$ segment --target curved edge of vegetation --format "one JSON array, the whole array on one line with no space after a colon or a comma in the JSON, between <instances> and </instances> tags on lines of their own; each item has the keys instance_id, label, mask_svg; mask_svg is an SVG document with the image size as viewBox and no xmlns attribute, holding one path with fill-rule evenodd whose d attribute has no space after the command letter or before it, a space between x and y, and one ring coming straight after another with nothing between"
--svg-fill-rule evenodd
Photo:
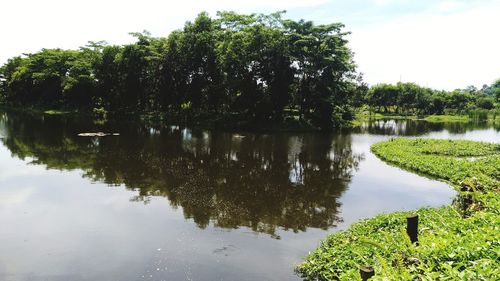
<instances>
[{"instance_id":1,"label":"curved edge of vegetation","mask_svg":"<svg viewBox=\"0 0 500 281\"><path fill-rule=\"evenodd\" d=\"M410 212L400 212L380 215L354 224L348 230L329 235L315 251L311 252L297 268L297 272L306 280L360 280L358 267L362 265L370 265L374 267L376 274L371 280L493 280L500 275L500 201L498 197L500 173L500 145L485 142L398 138L372 145L372 151L383 160L410 171L434 177L448 182L460 192L462 198L472 198L466 209L460 209L458 205L438 208L424 208L416 211L419 215L419 246L412 245L407 236L405 218Z\"/></svg>"}]
</instances>

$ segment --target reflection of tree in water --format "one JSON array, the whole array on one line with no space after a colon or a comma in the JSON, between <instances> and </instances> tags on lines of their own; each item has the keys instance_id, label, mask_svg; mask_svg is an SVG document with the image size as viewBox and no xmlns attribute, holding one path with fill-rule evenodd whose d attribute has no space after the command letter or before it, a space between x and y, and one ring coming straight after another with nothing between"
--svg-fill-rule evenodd
<instances>
[{"instance_id":1,"label":"reflection of tree in water","mask_svg":"<svg viewBox=\"0 0 500 281\"><path fill-rule=\"evenodd\" d=\"M90 127L81 122L73 122L60 118L37 118L10 114L1 120L7 131L7 137L2 140L15 156L22 157L33 157L35 163L58 169L83 169L85 177L112 185L124 184L139 193L131 200L147 202L153 196L166 196L173 207L181 207L186 218L192 218L199 227L205 227L211 222L218 227L231 228L246 226L256 231L275 234L278 227L295 231L303 231L310 227L327 229L340 220L338 216L339 206L337 199L346 189L353 173L364 156L352 152L350 135L312 134L282 134L241 136L227 133L215 133L171 127L156 131L136 126L126 126L121 130L122 136L97 139L76 137L76 133Z\"/></svg>"},{"instance_id":2,"label":"reflection of tree in water","mask_svg":"<svg viewBox=\"0 0 500 281\"><path fill-rule=\"evenodd\" d=\"M403 120L385 119L383 120L377 120L363 123L360 127L355 130L357 132L374 134L389 135L396 135L413 136L418 135L432 131L438 131L443 129L442 123L431 123L423 121L413 120Z\"/></svg>"},{"instance_id":3,"label":"reflection of tree in water","mask_svg":"<svg viewBox=\"0 0 500 281\"><path fill-rule=\"evenodd\" d=\"M478 121L474 122L451 122L443 123L442 127L451 133L456 134L462 134L467 132L468 131L480 129L487 129L491 127L498 131L500 128L498 123L491 123L484 121L481 122Z\"/></svg>"},{"instance_id":4,"label":"reflection of tree in water","mask_svg":"<svg viewBox=\"0 0 500 281\"><path fill-rule=\"evenodd\" d=\"M446 130L451 133L456 134L465 133L468 131L479 129L486 129L492 126L497 130L499 130L498 124L494 123L493 124L486 122L448 122L436 123L419 120L410 120L385 119L383 120L377 120L365 122L358 128L354 129L354 132L361 133L365 133L387 135L416 136L431 132Z\"/></svg>"}]
</instances>

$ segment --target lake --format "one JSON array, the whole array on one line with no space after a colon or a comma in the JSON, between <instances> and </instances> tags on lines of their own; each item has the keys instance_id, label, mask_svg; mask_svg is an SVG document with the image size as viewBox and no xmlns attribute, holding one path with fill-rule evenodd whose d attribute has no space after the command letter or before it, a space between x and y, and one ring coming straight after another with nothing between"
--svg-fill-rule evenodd
<instances>
[{"instance_id":1,"label":"lake","mask_svg":"<svg viewBox=\"0 0 500 281\"><path fill-rule=\"evenodd\" d=\"M0 280L62 281L79 280L301 280L294 273L294 266L328 234L344 229L356 221L382 213L449 204L456 194L447 184L425 178L386 164L369 152L371 144L397 136L414 136L492 141L500 142L500 127L491 125L462 123L433 123L411 120L392 120L368 122L354 130L336 133L259 133L214 131L178 126L153 127L130 122L97 125L88 120L69 116L39 116L0 110ZM121 135L102 137L78 137L79 133L98 131L117 133Z\"/></svg>"}]
</instances>

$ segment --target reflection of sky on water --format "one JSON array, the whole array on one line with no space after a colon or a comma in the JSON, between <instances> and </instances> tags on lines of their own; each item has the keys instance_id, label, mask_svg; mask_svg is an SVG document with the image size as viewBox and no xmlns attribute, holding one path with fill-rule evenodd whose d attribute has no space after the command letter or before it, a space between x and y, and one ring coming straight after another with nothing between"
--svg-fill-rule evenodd
<instances>
[{"instance_id":1,"label":"reflection of sky on water","mask_svg":"<svg viewBox=\"0 0 500 281\"><path fill-rule=\"evenodd\" d=\"M211 226L203 230L185 220L181 210L172 209L162 197L153 198L148 205L133 203L129 201L135 192L117 188L111 188L102 183L89 184L78 171L60 173L55 170L46 170L41 166L26 165L21 160L3 157L9 152L2 146L0 150L0 170L10 177L0 179L0 219L5 227L0 229L0 276L2 280L22 280L29 277L33 280L143 280L159 280L162 276L170 280L201 280L219 280L222 276L226 280L281 280L282 276L294 277L290 268L300 255L291 256L280 253L288 245L265 235L260 235L246 229L224 230ZM260 257L265 252L274 257L272 264ZM273 279L271 272L277 272L280 278ZM19 170L23 166L29 170Z\"/></svg>"},{"instance_id":2,"label":"reflection of sky on water","mask_svg":"<svg viewBox=\"0 0 500 281\"><path fill-rule=\"evenodd\" d=\"M425 135L425 137L433 138L446 139L464 139L478 141L483 141L499 143L500 141L500 130L493 128L487 128L485 129L479 129L472 131L468 131L461 133L455 133L448 130L444 130L439 132L432 132Z\"/></svg>"},{"instance_id":3,"label":"reflection of sky on water","mask_svg":"<svg viewBox=\"0 0 500 281\"><path fill-rule=\"evenodd\" d=\"M261 135L243 134L223 134L172 127L167 129L168 135L180 131L181 143L162 136L163 130L148 129L146 134L152 143L124 136L112 139L89 140L89 159L108 153L111 159L100 159L102 165L62 171L40 164L28 164L38 159L28 157L21 161L2 141L0 152L0 280L273 280L294 280L293 267L329 233L348 227L353 222L379 213L413 209L424 206L437 206L449 203L454 192L444 183L427 179L385 164L370 152L371 144L392 137L384 133L392 130L388 127L372 128L374 135L362 131L346 136L303 134ZM187 177L155 178L149 167L133 166L139 176L143 174L151 184L138 182L139 186L131 186L115 181L123 177L120 173L134 171L124 169L143 157L160 170L171 167L160 161L182 165L192 165L206 176L213 177L213 181L191 182L192 172L187 173ZM325 230L317 227L318 221L304 219L289 224L300 227L298 232L281 226L287 223L275 209L254 204L253 200L262 200L266 198L243 193L244 197L238 197L238 192L249 192L243 186L263 192L276 188L266 203L279 205L284 212L306 211L316 215L333 212L328 216L315 219L340 217ZM420 127L411 132L421 131L426 136L476 139L498 141L499 133L495 129L465 130L462 134L450 133L444 129L427 131ZM37 145L33 151L46 153L57 130L48 135L46 143L30 136L34 129L29 128L25 137L19 136L16 145ZM190 193L184 198L180 187L198 183L214 185L214 190L206 189L214 202L206 204L204 194ZM108 178L108 185L99 179L81 177L92 169L112 167L105 172L117 171L120 176ZM159 183L161 189L148 196L147 204L133 201L143 189ZM294 201L307 196L309 189L326 194L328 200L322 201L315 197ZM192 216L211 214L209 223L201 227ZM114 154L115 147L131 153L127 161ZM260 178L238 178L249 169ZM219 205L230 204L242 212L231 212ZM259 223L254 230L245 224L250 218ZM317 186L331 182L334 191ZM294 204L312 204L307 208L302 209ZM82 144L74 143L68 147L83 148ZM336 173L337 167L344 167L346 172ZM274 178L266 173L284 173ZM338 194L334 190L343 186L347 187ZM274 222L276 229L268 233L268 229ZM96 154L96 147L105 148L109 148ZM144 150L136 150L137 145L144 145ZM180 186L170 186L180 180ZM182 151L174 151L177 144ZM409 128L407 123L400 128ZM282 200L291 200L287 205ZM122 145L120 141L131 142ZM214 156L218 162L211 162Z\"/></svg>"}]
</instances>

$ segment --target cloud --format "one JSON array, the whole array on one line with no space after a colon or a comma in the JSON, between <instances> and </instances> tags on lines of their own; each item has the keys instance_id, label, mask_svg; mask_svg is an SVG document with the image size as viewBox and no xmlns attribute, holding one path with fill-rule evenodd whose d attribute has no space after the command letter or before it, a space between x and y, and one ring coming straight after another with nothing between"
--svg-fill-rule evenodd
<instances>
[{"instance_id":1,"label":"cloud","mask_svg":"<svg viewBox=\"0 0 500 281\"><path fill-rule=\"evenodd\" d=\"M372 3L378 6L385 6L393 4L397 2L397 0L371 0Z\"/></svg>"},{"instance_id":2,"label":"cloud","mask_svg":"<svg viewBox=\"0 0 500 281\"><path fill-rule=\"evenodd\" d=\"M185 21L193 19L200 11L207 11L214 15L217 10L232 10L240 12L269 12L286 9L312 7L326 3L329 0L273 0L235 1L231 0L209 1L188 0L176 1L144 0L140 1L128 0L111 0L107 1L97 0L78 1L56 0L39 1L35 0L20 0L16 1L3 1L0 13L0 24L3 28L2 33L2 43L0 47L0 64L8 58L26 52L33 52L45 47L76 48L84 44L89 40L106 40L111 43L121 44L130 41L129 32L136 31L149 30L156 36L164 36L174 29L181 28Z\"/></svg>"},{"instance_id":3,"label":"cloud","mask_svg":"<svg viewBox=\"0 0 500 281\"><path fill-rule=\"evenodd\" d=\"M438 12L443 12L445 13L455 11L466 6L465 3L457 1L445 1L437 4L434 8L435 11Z\"/></svg>"},{"instance_id":4,"label":"cloud","mask_svg":"<svg viewBox=\"0 0 500 281\"><path fill-rule=\"evenodd\" d=\"M409 81L441 89L452 89L473 84L477 86L490 83L500 76L500 53L497 48L500 44L500 39L497 35L500 24L500 5L491 5L444 15L431 11L426 13L403 17L379 24L368 25L353 31L350 44L356 53L355 58L361 71L365 73L365 79L372 84L385 82Z\"/></svg>"},{"instance_id":5,"label":"cloud","mask_svg":"<svg viewBox=\"0 0 500 281\"><path fill-rule=\"evenodd\" d=\"M342 22L346 24L346 30L352 31L351 45L356 54L355 58L368 83L395 82L401 78L405 81L413 81L433 87L451 89L472 84L480 86L484 83L490 83L500 75L498 69L500 52L496 50L499 45L499 37L495 35L500 24L500 2L492 0L471 1L459 0L436 1L432 0L413 1L405 0L309 0L265 0L243 1L225 0L213 1L186 0L182 1L138 0L97 0L79 1L57 0L18 0L3 2L0 11L0 24L3 28L0 49L0 64L10 57L26 52L33 52L43 48L76 48L85 44L89 40L105 40L116 45L133 41L128 32L148 30L155 36L165 36L171 31L182 27L186 20L191 20L202 10L214 15L217 10L232 10L243 13L261 12L266 13L285 9L289 10L288 16L313 20L319 23Z\"/></svg>"}]
</instances>

